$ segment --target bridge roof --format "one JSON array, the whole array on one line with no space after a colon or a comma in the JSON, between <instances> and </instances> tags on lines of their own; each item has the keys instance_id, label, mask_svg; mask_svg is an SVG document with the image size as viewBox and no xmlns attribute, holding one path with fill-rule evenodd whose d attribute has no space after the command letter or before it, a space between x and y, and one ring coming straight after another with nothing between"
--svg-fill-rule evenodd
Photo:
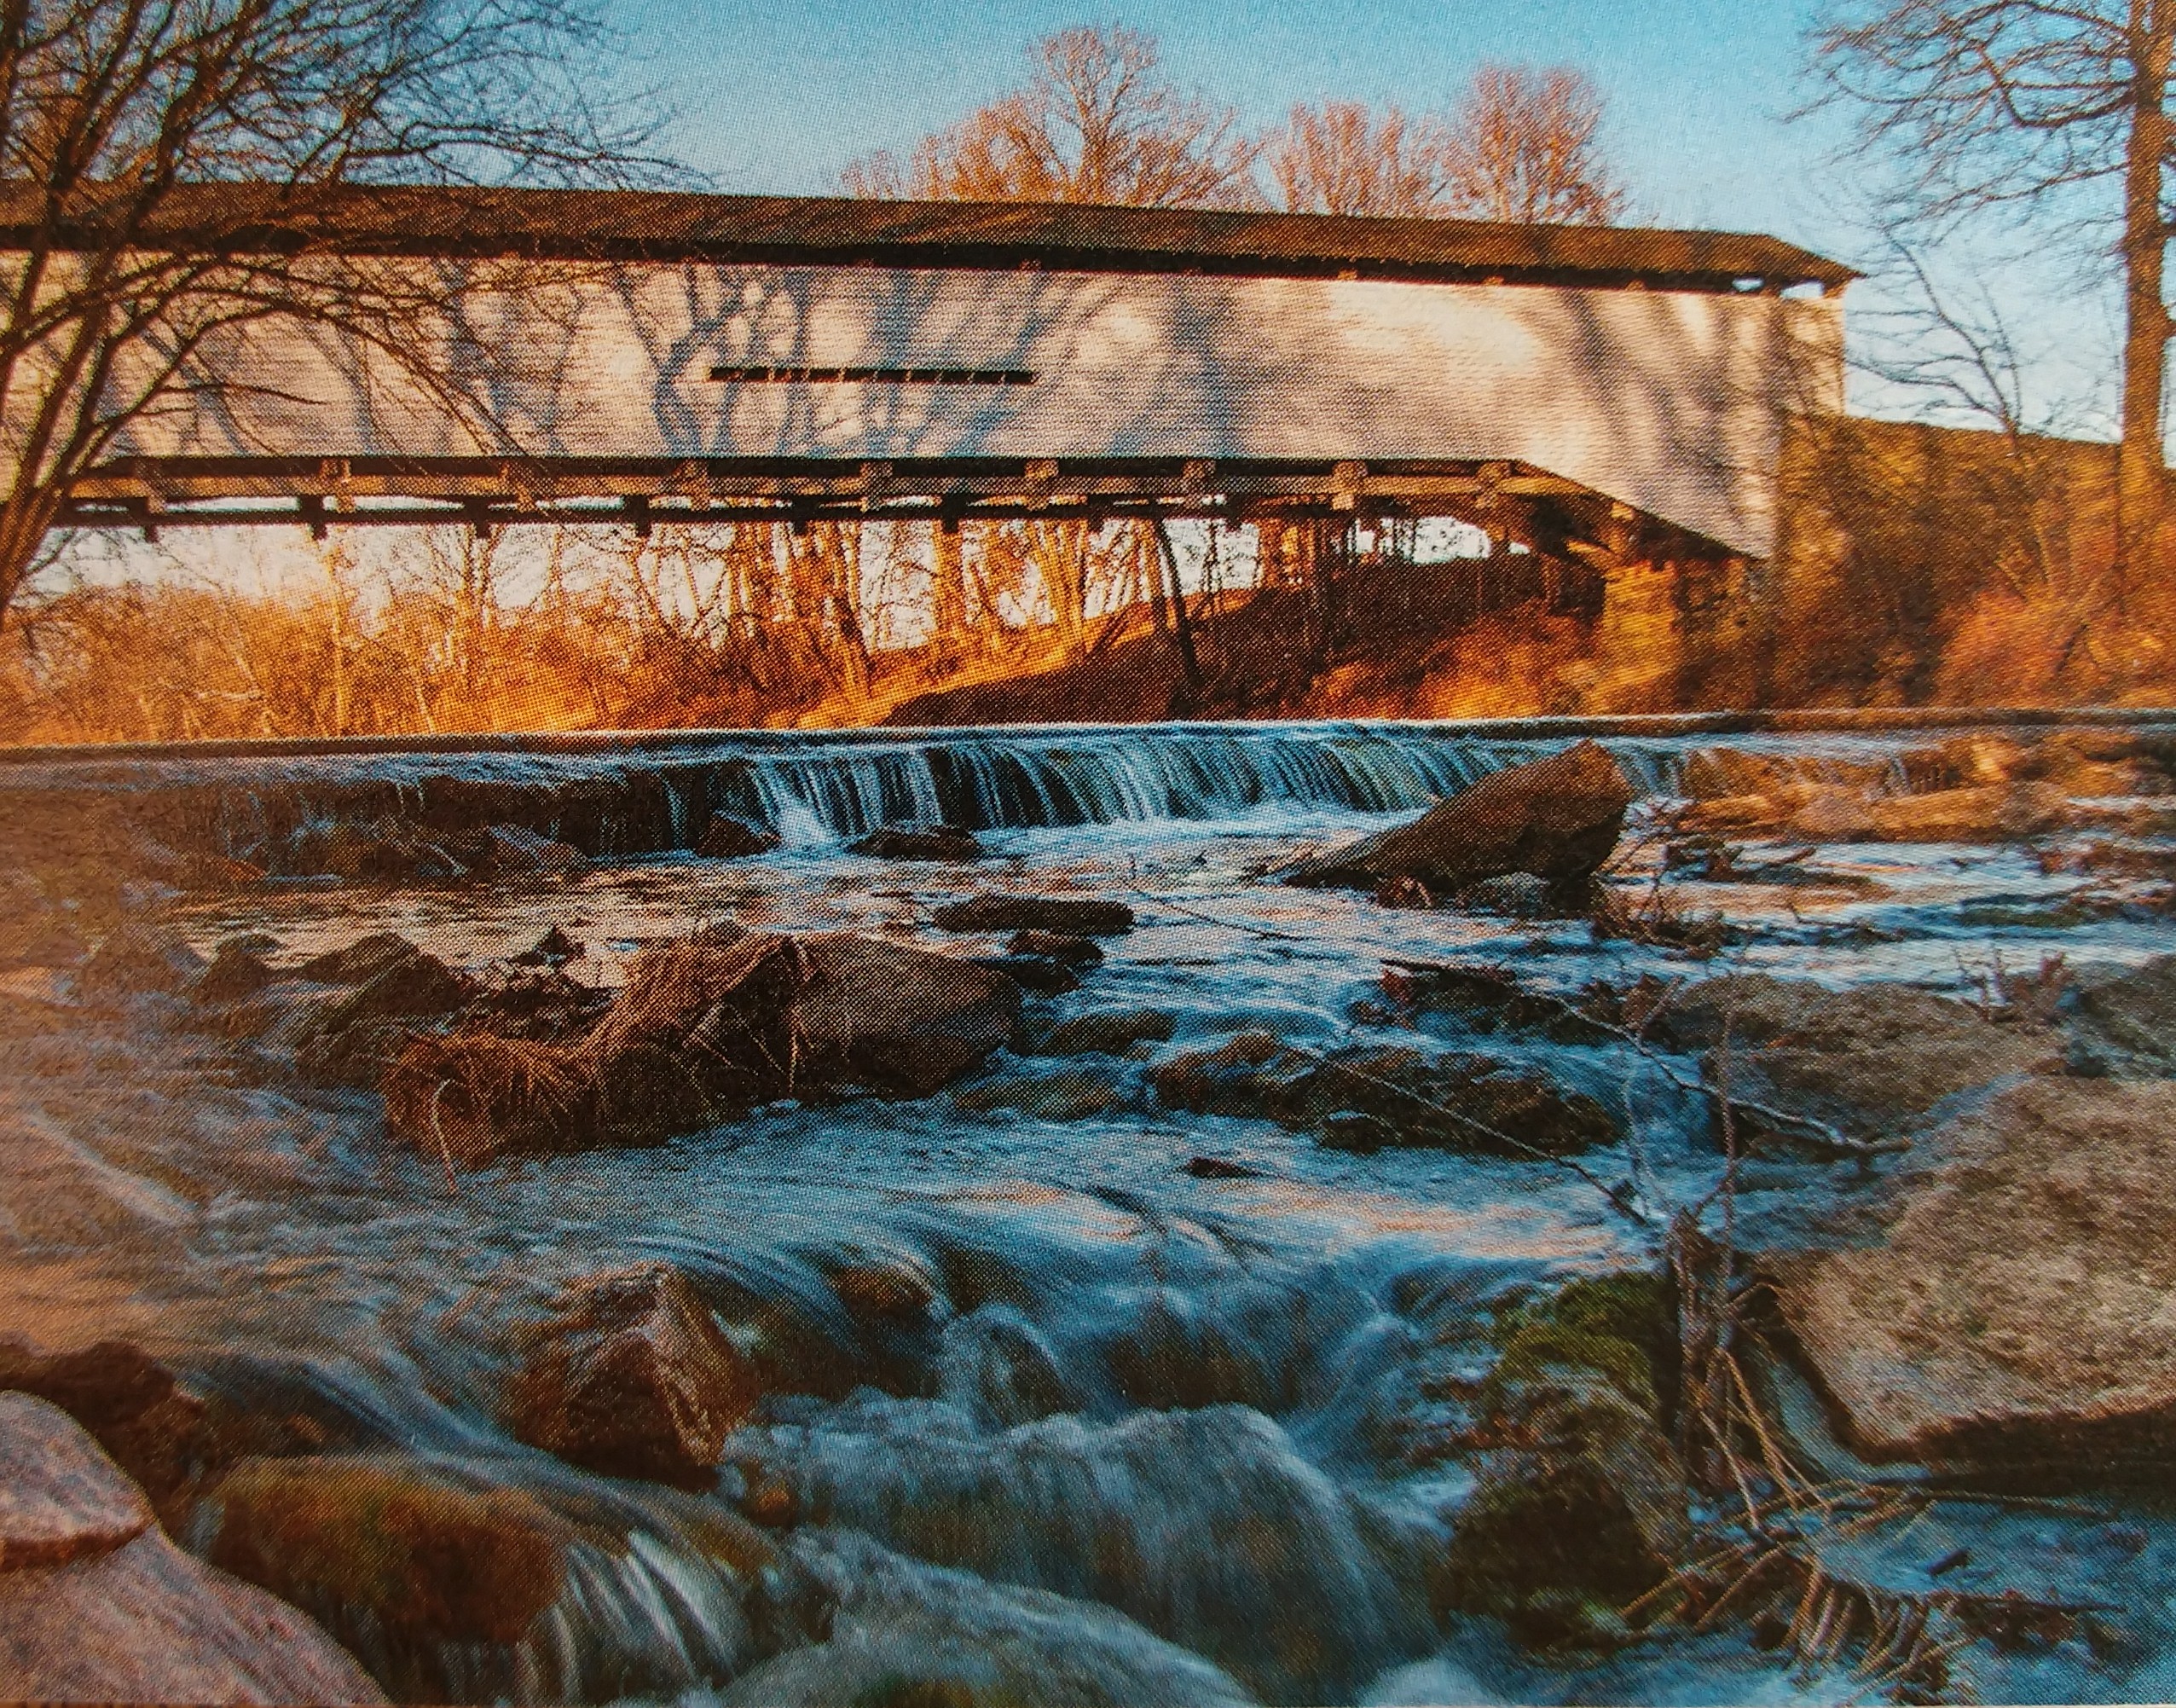
<instances>
[{"instance_id":1,"label":"bridge roof","mask_svg":"<svg viewBox=\"0 0 2176 1708\"><path fill-rule=\"evenodd\" d=\"M1718 290L1843 285L1859 275L1850 268L1773 236L1704 231L1058 204L943 202L608 190L359 186L291 191L255 183L182 185L164 200L146 234L151 245L272 252L288 248L456 257L514 256L917 267L1320 275ZM35 188L0 188L0 248L21 246L39 217ZM87 243L93 221L86 219L68 240Z\"/></svg>"}]
</instances>

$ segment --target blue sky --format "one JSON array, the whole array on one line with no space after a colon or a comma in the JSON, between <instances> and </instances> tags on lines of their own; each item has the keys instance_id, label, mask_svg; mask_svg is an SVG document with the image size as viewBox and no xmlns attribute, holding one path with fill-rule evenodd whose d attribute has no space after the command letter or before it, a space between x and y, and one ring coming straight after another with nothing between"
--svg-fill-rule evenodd
<instances>
[{"instance_id":1,"label":"blue sky","mask_svg":"<svg viewBox=\"0 0 2176 1708\"><path fill-rule=\"evenodd\" d=\"M1832 124L1784 123L1797 100L1803 7L1745 0L1146 0L1127 7L1091 9L1053 1L935 0L925 5L699 0L699 3L628 5L619 14L654 78L673 91L685 115L674 139L679 150L730 188L802 193L830 190L844 162L878 147L899 149L1020 80L1023 48L1046 32L1081 21L1120 21L1157 35L1175 80L1235 105L1250 126L1275 120L1294 101L1349 96L1419 110L1449 106L1482 61L1577 64L1608 94L1611 144L1649 216L1667 223L1768 229L1809 241L1822 237L1824 223L1803 188L1835 133Z\"/></svg>"}]
</instances>

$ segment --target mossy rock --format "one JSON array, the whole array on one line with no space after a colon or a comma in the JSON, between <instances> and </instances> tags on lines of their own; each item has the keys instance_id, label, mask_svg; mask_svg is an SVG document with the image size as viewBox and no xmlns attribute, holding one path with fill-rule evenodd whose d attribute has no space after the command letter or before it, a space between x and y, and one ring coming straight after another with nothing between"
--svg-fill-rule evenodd
<instances>
[{"instance_id":1,"label":"mossy rock","mask_svg":"<svg viewBox=\"0 0 2176 1708\"><path fill-rule=\"evenodd\" d=\"M361 1613L415 1641L516 1642L560 1594L565 1578L565 1546L579 1533L529 1493L507 1488L479 1492L439 1479L425 1468L395 1459L356 1456L244 1461L214 1491L218 1526L208 1555L212 1564L344 1625Z\"/></svg>"}]
</instances>

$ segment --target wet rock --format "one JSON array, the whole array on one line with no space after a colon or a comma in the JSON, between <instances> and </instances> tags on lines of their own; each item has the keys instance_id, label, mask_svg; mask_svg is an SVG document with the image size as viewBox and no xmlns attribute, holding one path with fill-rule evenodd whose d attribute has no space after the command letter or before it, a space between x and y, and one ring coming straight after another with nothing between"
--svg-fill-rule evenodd
<instances>
[{"instance_id":1,"label":"wet rock","mask_svg":"<svg viewBox=\"0 0 2176 1708\"><path fill-rule=\"evenodd\" d=\"M667 1266L654 1264L573 1282L570 1307L537 1333L538 1344L507 1392L507 1426L516 1436L572 1462L608 1475L708 1487L724 1438L747 1416L759 1395L754 1375L686 1277Z\"/></svg>"},{"instance_id":2,"label":"wet rock","mask_svg":"<svg viewBox=\"0 0 2176 1708\"><path fill-rule=\"evenodd\" d=\"M449 1642L509 1644L520 1641L564 1589L567 1545L578 1533L530 1494L513 1489L472 1490L425 1464L385 1454L246 1460L223 1477L205 1504L202 1522L211 1563L314 1612L336 1629L365 1628L403 1647Z\"/></svg>"},{"instance_id":3,"label":"wet rock","mask_svg":"<svg viewBox=\"0 0 2176 1708\"><path fill-rule=\"evenodd\" d=\"M933 911L932 919L939 929L960 933L1033 930L1090 937L1120 935L1131 929L1137 918L1131 907L1124 903L1087 898L1036 896L991 893L941 905Z\"/></svg>"},{"instance_id":4,"label":"wet rock","mask_svg":"<svg viewBox=\"0 0 2176 1708\"><path fill-rule=\"evenodd\" d=\"M522 971L488 987L461 1010L460 1023L464 1029L508 1039L559 1044L573 1044L590 1032L611 1003L613 991L581 983L554 967L540 971Z\"/></svg>"},{"instance_id":5,"label":"wet rock","mask_svg":"<svg viewBox=\"0 0 2176 1708\"><path fill-rule=\"evenodd\" d=\"M936 1277L919 1265L894 1254L863 1258L838 1265L829 1277L832 1289L848 1314L858 1324L890 1329L924 1324L939 1311L942 1296Z\"/></svg>"},{"instance_id":6,"label":"wet rock","mask_svg":"<svg viewBox=\"0 0 2176 1708\"><path fill-rule=\"evenodd\" d=\"M340 996L318 1005L296 1037L297 1063L306 1074L327 1082L360 1086L373 1085L408 1045L417 1022L441 1019L460 1010L477 992L473 981L401 938L386 941L355 944L339 964L348 972L363 972Z\"/></svg>"},{"instance_id":7,"label":"wet rock","mask_svg":"<svg viewBox=\"0 0 2176 1708\"><path fill-rule=\"evenodd\" d=\"M986 1305L945 1326L936 1360L940 1390L946 1398L996 1427L1006 1428L1082 1409L1085 1401L1068 1375L1046 1337L1024 1313L1004 1305Z\"/></svg>"},{"instance_id":8,"label":"wet rock","mask_svg":"<svg viewBox=\"0 0 2176 1708\"><path fill-rule=\"evenodd\" d=\"M219 945L207 970L191 988L190 996L200 1004L219 1006L245 1000L259 993L275 976L263 952L230 941Z\"/></svg>"},{"instance_id":9,"label":"wet rock","mask_svg":"<svg viewBox=\"0 0 2176 1708\"><path fill-rule=\"evenodd\" d=\"M1660 1427L1672 1323L1661 1287L1651 1276L1635 1275L1577 1282L1501 1324L1502 1352L1476 1398L1475 1491L1459 1514L1436 1590L1444 1608L1502 1618L1517 1638L1537 1645L1621 1639L1625 1634L1615 1610L1663 1581L1683 1555L1687 1535L1683 1473Z\"/></svg>"},{"instance_id":10,"label":"wet rock","mask_svg":"<svg viewBox=\"0 0 2176 1708\"><path fill-rule=\"evenodd\" d=\"M175 931L161 927L126 923L110 933L84 963L78 976L78 991L90 1000L105 1001L145 994L177 994L188 991L206 971L207 962Z\"/></svg>"},{"instance_id":11,"label":"wet rock","mask_svg":"<svg viewBox=\"0 0 2176 1708\"><path fill-rule=\"evenodd\" d=\"M1467 1029L1478 1033L1536 1033L1564 1043L1594 1043L1610 1036L1609 1032L1574 1003L1548 992L1532 989L1509 967L1485 963L1386 968L1381 981L1385 993L1402 1009L1455 1016Z\"/></svg>"},{"instance_id":12,"label":"wet rock","mask_svg":"<svg viewBox=\"0 0 2176 1708\"><path fill-rule=\"evenodd\" d=\"M1085 968L1102 964L1105 958L1100 947L1091 939L1083 935L1041 930L1023 930L1016 933L1006 944L1007 957L1038 957L1074 968Z\"/></svg>"},{"instance_id":13,"label":"wet rock","mask_svg":"<svg viewBox=\"0 0 2176 1708\"><path fill-rule=\"evenodd\" d=\"M1429 910L1435 903L1428 888L1417 878L1405 874L1383 878L1375 886L1374 899L1378 906L1395 909Z\"/></svg>"},{"instance_id":14,"label":"wet rock","mask_svg":"<svg viewBox=\"0 0 2176 1708\"><path fill-rule=\"evenodd\" d=\"M1616 847L1635 791L1613 759L1594 742L1583 741L1557 756L1492 773L1442 802L1417 820L1301 864L1286 874L1288 883L1369 889L1387 880L1409 876L1439 895L1503 874L1524 871L1543 879L1560 892L1576 891L1590 880Z\"/></svg>"},{"instance_id":15,"label":"wet rock","mask_svg":"<svg viewBox=\"0 0 2176 1708\"><path fill-rule=\"evenodd\" d=\"M87 1429L124 1471L170 1517L177 1501L211 1450L205 1405L178 1386L171 1369L132 1343L110 1340L66 1352L43 1352L20 1340L0 1340L0 1389L20 1392L59 1407Z\"/></svg>"},{"instance_id":16,"label":"wet rock","mask_svg":"<svg viewBox=\"0 0 2176 1708\"><path fill-rule=\"evenodd\" d=\"M1452 1055L1432 1059L1409 1049L1364 1049L1322 1057L1288 1048L1267 1033L1249 1032L1213 1050L1188 1053L1158 1066L1150 1077L1161 1102L1196 1113L1256 1116L1295 1128L1313 1128L1330 1148L1367 1153L1388 1148L1423 1147L1516 1156L1571 1155L1615 1138L1615 1124L1600 1103L1582 1093L1567 1092L1545 1077L1519 1072L1484 1056Z\"/></svg>"},{"instance_id":17,"label":"wet rock","mask_svg":"<svg viewBox=\"0 0 2176 1708\"><path fill-rule=\"evenodd\" d=\"M1387 1148L1429 1148L1517 1157L1570 1155L1615 1140L1616 1125L1601 1103L1583 1093L1568 1092L1545 1075L1520 1072L1484 1056L1449 1056L1432 1061L1410 1051L1385 1050L1347 1053L1325 1062L1309 1088L1322 1142L1329 1147L1366 1154Z\"/></svg>"},{"instance_id":18,"label":"wet rock","mask_svg":"<svg viewBox=\"0 0 2176 1708\"><path fill-rule=\"evenodd\" d=\"M888 827L878 830L851 844L849 851L864 856L887 860L955 861L978 860L987 852L972 831L957 826L940 825L924 827Z\"/></svg>"},{"instance_id":19,"label":"wet rock","mask_svg":"<svg viewBox=\"0 0 2176 1708\"><path fill-rule=\"evenodd\" d=\"M798 1536L790 1546L775 1600L802 1608L802 1642L735 1680L717 1699L722 1708L830 1708L838 1704L950 1708L1131 1708L1150 1703L1173 1708L1236 1708L1253 1699L1230 1676L1195 1654L1160 1640L1131 1618L1097 1603L1005 1584L901 1557L852 1533L818 1531Z\"/></svg>"},{"instance_id":20,"label":"wet rock","mask_svg":"<svg viewBox=\"0 0 2176 1708\"><path fill-rule=\"evenodd\" d=\"M1081 988L1081 980L1074 968L1063 963L1034 955L1007 955L969 957L971 964L1010 978L1024 990L1043 996L1062 996Z\"/></svg>"},{"instance_id":21,"label":"wet rock","mask_svg":"<svg viewBox=\"0 0 2176 1708\"><path fill-rule=\"evenodd\" d=\"M437 840L399 819L386 816L367 825L343 822L304 825L292 834L278 854L272 869L283 876L335 876L344 882L396 884L458 881L468 875L468 869Z\"/></svg>"},{"instance_id":22,"label":"wet rock","mask_svg":"<svg viewBox=\"0 0 2176 1708\"><path fill-rule=\"evenodd\" d=\"M1140 1045L1167 1042L1177 1033L1178 1016L1166 1010L1140 1009L1090 1012L1068 1017L1055 1025L1036 1046L1036 1053L1056 1057L1092 1054L1126 1055Z\"/></svg>"},{"instance_id":23,"label":"wet rock","mask_svg":"<svg viewBox=\"0 0 2176 1708\"><path fill-rule=\"evenodd\" d=\"M1236 1180L1263 1178L1263 1171L1222 1159L1195 1155L1184 1165L1182 1171L1193 1178L1212 1180Z\"/></svg>"},{"instance_id":24,"label":"wet rock","mask_svg":"<svg viewBox=\"0 0 2176 1708\"><path fill-rule=\"evenodd\" d=\"M1158 1065L1149 1077L1160 1102L1169 1107L1194 1113L1265 1118L1294 1125L1305 1123L1309 1089L1319 1057L1288 1047L1269 1032L1246 1031L1212 1048L1183 1053Z\"/></svg>"},{"instance_id":25,"label":"wet rock","mask_svg":"<svg viewBox=\"0 0 2176 1708\"><path fill-rule=\"evenodd\" d=\"M966 1112L979 1114L1008 1110L1046 1120L1061 1120L1093 1118L1125 1107L1129 1100L1125 1088L1108 1076L1079 1070L997 1078L954 1092L955 1105Z\"/></svg>"},{"instance_id":26,"label":"wet rock","mask_svg":"<svg viewBox=\"0 0 2176 1708\"><path fill-rule=\"evenodd\" d=\"M2083 980L2067 992L2063 1004L2070 1038L2069 1059L2073 1070L2095 1075L2154 1076L2176 1074L2176 955L2163 955L2126 972Z\"/></svg>"},{"instance_id":27,"label":"wet rock","mask_svg":"<svg viewBox=\"0 0 2176 1708\"><path fill-rule=\"evenodd\" d=\"M1880 1190L1874 1207L1842 1230L1855 1248L1762 1259L1785 1323L1837 1410L1849 1444L1867 1457L1937 1462L2035 1486L2133 1476L2162 1481L2176 1441L2176 1323L2167 1306L2176 1283L2176 1249L2167 1232L2176 1213L2176 1083L2065 1079L2025 1082L1945 1126L1922 1143L1933 1165L1898 1176Z\"/></svg>"},{"instance_id":28,"label":"wet rock","mask_svg":"<svg viewBox=\"0 0 2176 1708\"><path fill-rule=\"evenodd\" d=\"M293 969L293 976L312 982L360 986L386 971L414 965L424 957L424 952L410 941L392 932L373 933L339 947L310 958Z\"/></svg>"},{"instance_id":29,"label":"wet rock","mask_svg":"<svg viewBox=\"0 0 2176 1708\"><path fill-rule=\"evenodd\" d=\"M563 877L585 871L591 862L580 849L519 825L494 824L479 831L447 838L447 852L471 874L497 879Z\"/></svg>"},{"instance_id":30,"label":"wet rock","mask_svg":"<svg viewBox=\"0 0 2176 1708\"><path fill-rule=\"evenodd\" d=\"M0 966L67 967L74 964L84 958L87 947L66 912L33 873L20 871L0 871Z\"/></svg>"},{"instance_id":31,"label":"wet rock","mask_svg":"<svg viewBox=\"0 0 2176 1708\"><path fill-rule=\"evenodd\" d=\"M2031 781L2011 785L1994 785L1899 796L1872 802L1868 808L1876 836L1887 842L1971 842L2011 841L2041 834L2059 825L2069 813L2069 799L2060 788L2043 782Z\"/></svg>"},{"instance_id":32,"label":"wet rock","mask_svg":"<svg viewBox=\"0 0 2176 1708\"><path fill-rule=\"evenodd\" d=\"M532 947L512 958L515 965L557 967L565 961L581 958L585 952L582 945L574 940L559 926L554 924Z\"/></svg>"},{"instance_id":33,"label":"wet rock","mask_svg":"<svg viewBox=\"0 0 2176 1708\"><path fill-rule=\"evenodd\" d=\"M6 1655L5 1692L23 1700L361 1704L386 1699L372 1680L304 1614L183 1555L157 1526L144 1496L63 1410L22 1393L0 1393L0 1655Z\"/></svg>"},{"instance_id":34,"label":"wet rock","mask_svg":"<svg viewBox=\"0 0 2176 1708\"><path fill-rule=\"evenodd\" d=\"M858 1086L885 1094L913 1097L930 1095L976 1066L1010 1040L1021 1013L1020 986L1005 974L931 951L848 934L818 934L800 940L810 976L793 1012L802 1040L803 1071L819 1086Z\"/></svg>"},{"instance_id":35,"label":"wet rock","mask_svg":"<svg viewBox=\"0 0 2176 1708\"><path fill-rule=\"evenodd\" d=\"M714 813L693 850L703 859L728 860L754 857L773 852L782 845L777 834L730 815Z\"/></svg>"},{"instance_id":36,"label":"wet rock","mask_svg":"<svg viewBox=\"0 0 2176 1708\"><path fill-rule=\"evenodd\" d=\"M1673 1048L1709 1050L1710 1080L1719 1066L1713 1055L1727 1028L1731 1039L1729 1077L1733 1097L1832 1123L1855 1138L1871 1138L1893 1135L1947 1097L2017 1074L2059 1071L2063 1062L2061 1039L2048 1028L2025 1022L1993 1020L1965 1004L1905 987L1878 984L1842 992L1762 975L1733 975L1699 982L1678 991L1650 1020L1648 1037Z\"/></svg>"}]
</instances>

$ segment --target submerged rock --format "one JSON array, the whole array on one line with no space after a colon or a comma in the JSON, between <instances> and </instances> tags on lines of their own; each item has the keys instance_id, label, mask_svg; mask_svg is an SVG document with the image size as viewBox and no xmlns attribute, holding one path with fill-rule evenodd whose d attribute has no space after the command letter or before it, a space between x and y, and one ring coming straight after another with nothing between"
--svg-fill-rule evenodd
<instances>
[{"instance_id":1,"label":"submerged rock","mask_svg":"<svg viewBox=\"0 0 2176 1708\"><path fill-rule=\"evenodd\" d=\"M1114 935L1131 930L1137 920L1133 909L1125 903L1090 898L1037 896L992 893L939 906L931 916L939 929L960 933L1030 930L1087 937Z\"/></svg>"},{"instance_id":2,"label":"submerged rock","mask_svg":"<svg viewBox=\"0 0 2176 1708\"><path fill-rule=\"evenodd\" d=\"M1100 965L1105 958L1102 949L1091 938L1079 935L1037 929L1020 930L1006 943L1005 952L1010 956L1035 956L1082 968Z\"/></svg>"},{"instance_id":3,"label":"submerged rock","mask_svg":"<svg viewBox=\"0 0 2176 1708\"><path fill-rule=\"evenodd\" d=\"M1432 1059L1409 1049L1361 1049L1324 1057L1290 1048L1266 1033L1246 1033L1212 1050L1189 1052L1158 1065L1150 1076L1161 1102L1195 1113L1263 1117L1293 1128L1314 1128L1326 1146L1364 1153L1395 1147L1422 1147L1515 1156L1571 1155L1613 1140L1616 1125L1600 1103L1582 1093L1567 1092L1545 1076L1522 1073L1485 1056L1450 1055Z\"/></svg>"},{"instance_id":4,"label":"submerged rock","mask_svg":"<svg viewBox=\"0 0 2176 1708\"><path fill-rule=\"evenodd\" d=\"M1882 1191L1873 1209L1877 1242L1857 1248L1764 1259L1783 1317L1841 1417L1849 1443L1870 1458L1947 1462L2029 1484L2141 1476L2161 1481L2176 1439L2176 1083L2072 1080L2028 1081L1940 1129L1924 1145L1939 1164L1901 1176Z\"/></svg>"},{"instance_id":5,"label":"submerged rock","mask_svg":"<svg viewBox=\"0 0 2176 1708\"><path fill-rule=\"evenodd\" d=\"M869 857L889 860L953 861L979 860L987 852L972 831L955 825L884 827L850 844L850 852Z\"/></svg>"},{"instance_id":6,"label":"submerged rock","mask_svg":"<svg viewBox=\"0 0 2176 1708\"><path fill-rule=\"evenodd\" d=\"M50 1701L376 1704L386 1698L364 1671L302 1612L182 1553L157 1526L148 1501L75 1421L55 1406L18 1392L0 1393L0 1655L6 1656L4 1690L11 1699Z\"/></svg>"},{"instance_id":7,"label":"submerged rock","mask_svg":"<svg viewBox=\"0 0 2176 1708\"><path fill-rule=\"evenodd\" d=\"M788 1549L777 1598L811 1611L803 1642L734 1681L718 1699L721 1708L832 1708L832 1705L919 1705L921 1708L1236 1708L1254 1699L1226 1673L1201 1657L1160 1639L1123 1614L1090 1601L989 1582L966 1572L906 1559L851 1532L813 1531L796 1537Z\"/></svg>"},{"instance_id":8,"label":"submerged rock","mask_svg":"<svg viewBox=\"0 0 2176 1708\"><path fill-rule=\"evenodd\" d=\"M645 1479L691 1487L708 1486L725 1436L747 1416L759 1396L755 1376L684 1276L660 1264L577 1281L570 1308L537 1332L538 1345L507 1392L508 1427L517 1437L568 1461L608 1475Z\"/></svg>"},{"instance_id":9,"label":"submerged rock","mask_svg":"<svg viewBox=\"0 0 2176 1708\"><path fill-rule=\"evenodd\" d=\"M701 859L727 860L755 857L777 850L782 841L775 833L727 814L714 813L693 850Z\"/></svg>"},{"instance_id":10,"label":"submerged rock","mask_svg":"<svg viewBox=\"0 0 2176 1708\"><path fill-rule=\"evenodd\" d=\"M1417 820L1303 863L1285 874L1293 884L1372 889L1389 880L1410 877L1439 895L1509 872L1529 872L1566 893L1586 885L1613 851L1636 793L1615 761L1594 741L1583 741L1556 756L1491 773L1433 808Z\"/></svg>"},{"instance_id":11,"label":"submerged rock","mask_svg":"<svg viewBox=\"0 0 2176 1708\"><path fill-rule=\"evenodd\" d=\"M1098 1011L1073 1016L1056 1024L1034 1047L1037 1054L1057 1057L1091 1054L1126 1055L1139 1045L1167 1042L1177 1033L1178 1016L1167 1010L1141 1009Z\"/></svg>"}]
</instances>

